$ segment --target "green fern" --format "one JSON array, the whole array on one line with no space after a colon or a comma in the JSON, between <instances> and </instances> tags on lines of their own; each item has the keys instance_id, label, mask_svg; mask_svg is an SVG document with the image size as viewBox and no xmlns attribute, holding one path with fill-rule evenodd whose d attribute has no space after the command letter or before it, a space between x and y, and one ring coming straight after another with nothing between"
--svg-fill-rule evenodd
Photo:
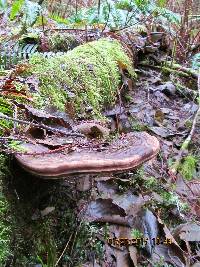
<instances>
[{"instance_id":1,"label":"green fern","mask_svg":"<svg viewBox=\"0 0 200 267\"><path fill-rule=\"evenodd\" d=\"M49 16L50 18L60 24L67 24L65 25L69 24L69 20L60 16L59 14L55 13L50 13Z\"/></svg>"},{"instance_id":2,"label":"green fern","mask_svg":"<svg viewBox=\"0 0 200 267\"><path fill-rule=\"evenodd\" d=\"M7 1L5 0L0 0L0 11L5 11L7 7Z\"/></svg>"},{"instance_id":3,"label":"green fern","mask_svg":"<svg viewBox=\"0 0 200 267\"><path fill-rule=\"evenodd\" d=\"M39 4L28 0L25 0L23 7L23 16L22 20L26 25L27 26L33 26L35 22L36 22L38 17L40 14L41 8Z\"/></svg>"},{"instance_id":4,"label":"green fern","mask_svg":"<svg viewBox=\"0 0 200 267\"><path fill-rule=\"evenodd\" d=\"M0 55L0 69L7 69L16 64L23 59L25 59L29 58L31 54L35 53L37 51L38 45L36 44L28 44L23 42L23 39L19 39L18 43L17 43L11 51L9 47L4 47L1 52Z\"/></svg>"},{"instance_id":5,"label":"green fern","mask_svg":"<svg viewBox=\"0 0 200 267\"><path fill-rule=\"evenodd\" d=\"M192 68L194 69L198 69L196 70L200 69L200 53L197 53L192 59Z\"/></svg>"},{"instance_id":6,"label":"green fern","mask_svg":"<svg viewBox=\"0 0 200 267\"><path fill-rule=\"evenodd\" d=\"M82 24L92 25L96 23L105 24L109 27L115 29L133 25L140 24L140 17L146 16L153 15L153 22L157 24L159 23L165 26L166 22L173 23L180 23L181 17L180 15L173 12L165 8L166 0L159 0L155 1L145 0L121 0L116 2L112 0L106 0L108 1L103 1L99 10L96 7L80 9L77 13L69 18L71 24L84 23Z\"/></svg>"}]
</instances>

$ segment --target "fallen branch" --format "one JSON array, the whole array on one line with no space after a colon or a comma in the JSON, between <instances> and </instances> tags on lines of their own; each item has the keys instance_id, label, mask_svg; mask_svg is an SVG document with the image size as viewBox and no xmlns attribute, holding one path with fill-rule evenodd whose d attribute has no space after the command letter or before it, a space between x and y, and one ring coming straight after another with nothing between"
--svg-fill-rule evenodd
<instances>
[{"instance_id":1,"label":"fallen branch","mask_svg":"<svg viewBox=\"0 0 200 267\"><path fill-rule=\"evenodd\" d=\"M185 78L191 77L195 79L199 78L198 77L198 73L190 68L183 67L178 64L172 64L171 66L171 63L167 62L162 66L156 65L152 65L142 62L144 63L139 63L138 66L145 67L149 67L153 69L160 70L164 71L164 72L176 75L182 77L187 77Z\"/></svg>"},{"instance_id":2,"label":"fallen branch","mask_svg":"<svg viewBox=\"0 0 200 267\"><path fill-rule=\"evenodd\" d=\"M198 79L199 74L198 73L198 72L190 68L184 67L178 64L173 63L172 65L171 62L165 61L167 62L164 62L163 70L170 71L170 70L175 72L175 71L180 74L187 76L191 76L196 79Z\"/></svg>"},{"instance_id":3,"label":"fallen branch","mask_svg":"<svg viewBox=\"0 0 200 267\"><path fill-rule=\"evenodd\" d=\"M182 159L183 153L187 150L190 143L194 135L198 118L200 114L200 70L199 70L197 86L198 86L199 102L199 107L197 111L193 120L192 128L191 129L189 134L183 143L179 151L179 153L176 161L173 165L171 169L171 172L174 174L176 174L180 165L180 163Z\"/></svg>"},{"instance_id":4,"label":"fallen branch","mask_svg":"<svg viewBox=\"0 0 200 267\"><path fill-rule=\"evenodd\" d=\"M193 102L195 98L196 99L198 95L198 91L197 93L196 91L183 86L182 85L178 83L174 83L175 87L176 86L178 94L191 100L192 98Z\"/></svg>"},{"instance_id":5,"label":"fallen branch","mask_svg":"<svg viewBox=\"0 0 200 267\"><path fill-rule=\"evenodd\" d=\"M43 124L31 123L33 122L25 121L23 120L10 117L1 113L0 114L0 120L3 119L8 120L22 124L28 125L32 125L31 126L39 128L48 130L54 132L64 134L66 136L71 136L82 137L86 137L82 134L73 132L67 132L63 130L53 128L49 126L47 126Z\"/></svg>"}]
</instances>

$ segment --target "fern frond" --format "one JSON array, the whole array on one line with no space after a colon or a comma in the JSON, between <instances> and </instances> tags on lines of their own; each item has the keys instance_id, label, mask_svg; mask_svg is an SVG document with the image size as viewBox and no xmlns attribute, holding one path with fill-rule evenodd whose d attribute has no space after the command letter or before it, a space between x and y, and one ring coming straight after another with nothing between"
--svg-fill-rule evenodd
<instances>
[{"instance_id":1,"label":"fern frond","mask_svg":"<svg viewBox=\"0 0 200 267\"><path fill-rule=\"evenodd\" d=\"M29 58L31 54L35 53L37 51L38 45L36 44L29 44L21 45L21 46L17 43L13 48L14 49L10 50L9 47L6 47L1 51L0 56L0 68L5 69L9 68L13 65L16 65L20 60Z\"/></svg>"}]
</instances>

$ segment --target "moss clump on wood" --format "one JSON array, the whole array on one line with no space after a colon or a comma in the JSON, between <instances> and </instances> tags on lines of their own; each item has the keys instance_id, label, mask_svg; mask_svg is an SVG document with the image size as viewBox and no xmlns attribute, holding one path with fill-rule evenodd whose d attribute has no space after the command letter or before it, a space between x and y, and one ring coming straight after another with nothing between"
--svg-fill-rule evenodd
<instances>
[{"instance_id":1,"label":"moss clump on wood","mask_svg":"<svg viewBox=\"0 0 200 267\"><path fill-rule=\"evenodd\" d=\"M0 114L9 115L9 116L12 115L12 107L11 105L5 97L1 96L0 97ZM0 135L1 137L4 133L4 132L8 131L12 128L13 124L12 122L5 120L0 120Z\"/></svg>"},{"instance_id":2,"label":"moss clump on wood","mask_svg":"<svg viewBox=\"0 0 200 267\"><path fill-rule=\"evenodd\" d=\"M192 180L193 176L194 177L196 170L196 165L198 160L193 156L192 155L188 155L188 156L184 158L183 163L181 163L179 167L179 171L186 180Z\"/></svg>"},{"instance_id":3,"label":"moss clump on wood","mask_svg":"<svg viewBox=\"0 0 200 267\"><path fill-rule=\"evenodd\" d=\"M50 52L51 51L57 52L62 51L68 52L67 51L72 49L78 46L79 44L79 43L75 36L71 34L67 33L63 33L55 32L50 36L48 42Z\"/></svg>"},{"instance_id":4,"label":"moss clump on wood","mask_svg":"<svg viewBox=\"0 0 200 267\"><path fill-rule=\"evenodd\" d=\"M93 110L92 115L97 117L101 117L101 113L105 106L111 105L115 103L117 96L117 89L119 88L121 81L121 75L119 69L119 65L125 66L131 77L135 77L135 73L130 59L123 49L122 45L117 40L103 39L82 45L69 52L64 55L60 55L47 59L40 55L34 55L30 60L31 67L29 70L29 74L34 74L40 79L40 92L33 94L34 95L36 106L43 109L49 105L53 106L62 111L66 111L66 106L67 102L73 103L77 115L80 114L84 114L86 107L92 107Z\"/></svg>"}]
</instances>

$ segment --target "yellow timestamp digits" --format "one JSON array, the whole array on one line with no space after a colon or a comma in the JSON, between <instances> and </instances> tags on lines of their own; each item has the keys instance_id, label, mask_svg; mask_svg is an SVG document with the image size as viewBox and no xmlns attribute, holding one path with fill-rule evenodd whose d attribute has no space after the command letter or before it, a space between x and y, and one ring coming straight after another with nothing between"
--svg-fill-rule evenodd
<instances>
[{"instance_id":1,"label":"yellow timestamp digits","mask_svg":"<svg viewBox=\"0 0 200 267\"><path fill-rule=\"evenodd\" d=\"M159 237L151 238L151 240L148 238L145 237L141 238L131 238L133 239L125 238L108 238L107 241L108 244L118 247L127 246L132 246L130 245L137 246L146 246L149 241L153 246L158 245L162 245L160 244L167 245L171 245L173 242L171 238L161 238Z\"/></svg>"}]
</instances>

